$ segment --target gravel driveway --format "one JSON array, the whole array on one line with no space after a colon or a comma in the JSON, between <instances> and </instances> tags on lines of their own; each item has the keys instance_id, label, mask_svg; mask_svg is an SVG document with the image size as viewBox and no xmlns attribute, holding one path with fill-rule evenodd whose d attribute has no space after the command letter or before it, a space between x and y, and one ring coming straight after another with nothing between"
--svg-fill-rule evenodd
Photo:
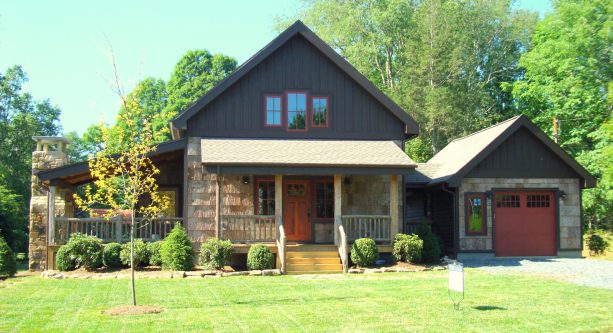
<instances>
[{"instance_id":1,"label":"gravel driveway","mask_svg":"<svg viewBox=\"0 0 613 333\"><path fill-rule=\"evenodd\" d=\"M489 272L514 273L519 273L534 274L553 278L570 282L577 284L601 288L613 289L613 261L585 259L554 258L550 259L523 258L515 258L513 259L470 259L463 262L465 267L477 268Z\"/></svg>"}]
</instances>

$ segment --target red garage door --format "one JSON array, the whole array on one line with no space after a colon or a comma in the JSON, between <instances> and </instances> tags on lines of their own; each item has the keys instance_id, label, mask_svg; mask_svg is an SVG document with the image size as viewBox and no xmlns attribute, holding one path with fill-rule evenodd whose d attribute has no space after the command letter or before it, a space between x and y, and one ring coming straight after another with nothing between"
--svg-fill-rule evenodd
<instances>
[{"instance_id":1,"label":"red garage door","mask_svg":"<svg viewBox=\"0 0 613 333\"><path fill-rule=\"evenodd\" d=\"M496 256L556 256L555 197L553 192L509 191L510 192L496 192L494 196L495 200L494 205L495 252Z\"/></svg>"}]
</instances>

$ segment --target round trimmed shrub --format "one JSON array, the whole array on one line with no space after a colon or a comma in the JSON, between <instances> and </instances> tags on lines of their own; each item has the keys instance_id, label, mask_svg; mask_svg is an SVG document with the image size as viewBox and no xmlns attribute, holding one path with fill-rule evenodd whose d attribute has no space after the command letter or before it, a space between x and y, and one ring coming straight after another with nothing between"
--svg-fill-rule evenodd
<instances>
[{"instance_id":1,"label":"round trimmed shrub","mask_svg":"<svg viewBox=\"0 0 613 333\"><path fill-rule=\"evenodd\" d=\"M414 234L409 235L400 233L395 235L393 245L393 249L392 253L395 259L399 261L414 263L418 262L422 259L423 242L418 236Z\"/></svg>"},{"instance_id":2,"label":"round trimmed shrub","mask_svg":"<svg viewBox=\"0 0 613 333\"><path fill-rule=\"evenodd\" d=\"M222 269L229 261L234 252L232 244L229 240L223 241L216 238L211 238L201 245L200 254L200 264L206 269Z\"/></svg>"},{"instance_id":3,"label":"round trimmed shrub","mask_svg":"<svg viewBox=\"0 0 613 333\"><path fill-rule=\"evenodd\" d=\"M0 277L9 277L15 275L16 271L16 261L12 250L4 239L4 238L0 237Z\"/></svg>"},{"instance_id":4,"label":"round trimmed shrub","mask_svg":"<svg viewBox=\"0 0 613 333\"><path fill-rule=\"evenodd\" d=\"M378 249L375 241L369 238L361 238L354 241L351 250L351 261L355 264L360 267L365 267L372 266L379 257Z\"/></svg>"},{"instance_id":5,"label":"round trimmed shrub","mask_svg":"<svg viewBox=\"0 0 613 333\"><path fill-rule=\"evenodd\" d=\"M103 262L102 258L104 245L101 240L97 237L74 232L70 237L69 241L59 249L56 259L58 269L65 271L82 267L88 270L92 270L101 267Z\"/></svg>"},{"instance_id":6,"label":"round trimmed shrub","mask_svg":"<svg viewBox=\"0 0 613 333\"><path fill-rule=\"evenodd\" d=\"M109 243L104 246L103 253L103 266L110 268L114 268L121 267L122 265L120 254L121 252L121 245L118 243Z\"/></svg>"},{"instance_id":7,"label":"round trimmed shrub","mask_svg":"<svg viewBox=\"0 0 613 333\"><path fill-rule=\"evenodd\" d=\"M594 234L589 235L587 242L588 244L588 248L591 254L596 255L601 255L605 252L609 245L608 243L603 237L599 235L594 233Z\"/></svg>"},{"instance_id":8,"label":"round trimmed shrub","mask_svg":"<svg viewBox=\"0 0 613 333\"><path fill-rule=\"evenodd\" d=\"M257 270L270 269L274 268L274 255L268 247L268 246L262 244L258 244L250 247L247 258L247 263L248 269L253 270Z\"/></svg>"},{"instance_id":9,"label":"round trimmed shrub","mask_svg":"<svg viewBox=\"0 0 613 333\"><path fill-rule=\"evenodd\" d=\"M422 259L423 262L436 262L440 261L443 251L441 247L442 245L442 241L437 235L432 232L430 224L424 222L416 233L423 242Z\"/></svg>"},{"instance_id":10,"label":"round trimmed shrub","mask_svg":"<svg viewBox=\"0 0 613 333\"><path fill-rule=\"evenodd\" d=\"M145 242L141 239L134 239L134 261L135 267L144 266L148 264L149 260L149 254L147 246ZM122 264L129 267L131 262L130 257L130 241L121 245L120 259Z\"/></svg>"},{"instance_id":11,"label":"round trimmed shrub","mask_svg":"<svg viewBox=\"0 0 613 333\"><path fill-rule=\"evenodd\" d=\"M192 244L184 228L180 224L176 224L172 231L165 238L161 247L162 268L168 270L192 270L194 266L194 252Z\"/></svg>"},{"instance_id":12,"label":"round trimmed shrub","mask_svg":"<svg viewBox=\"0 0 613 333\"><path fill-rule=\"evenodd\" d=\"M163 241L157 241L155 242L147 243L149 255L149 265L156 266L162 266L161 248Z\"/></svg>"}]
</instances>

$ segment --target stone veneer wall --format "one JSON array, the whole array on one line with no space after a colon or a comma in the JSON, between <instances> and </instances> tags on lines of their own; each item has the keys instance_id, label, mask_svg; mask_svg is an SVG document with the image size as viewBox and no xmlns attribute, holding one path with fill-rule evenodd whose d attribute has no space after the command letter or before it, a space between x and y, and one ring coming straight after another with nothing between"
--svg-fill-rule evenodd
<instances>
[{"instance_id":1,"label":"stone veneer wall","mask_svg":"<svg viewBox=\"0 0 613 333\"><path fill-rule=\"evenodd\" d=\"M575 250L581 248L581 215L580 198L581 194L578 179L558 179L524 178L467 178L462 181L459 191L459 243L460 251L489 250L493 250L492 237L492 199L487 197L486 204L487 228L487 235L483 236L466 236L465 231L465 218L464 195L467 192L482 192L491 191L492 188L526 189L533 188L558 188L566 193L566 198L558 200L560 216L560 248Z\"/></svg>"},{"instance_id":2,"label":"stone veneer wall","mask_svg":"<svg viewBox=\"0 0 613 333\"><path fill-rule=\"evenodd\" d=\"M189 235L197 250L199 249L200 244L210 238L215 236L215 209L216 201L215 188L216 174L205 174L202 166L200 138L194 137L189 137L186 153L185 168L186 171L184 183L185 189L185 202L186 212L184 216L184 224Z\"/></svg>"},{"instance_id":3,"label":"stone veneer wall","mask_svg":"<svg viewBox=\"0 0 613 333\"><path fill-rule=\"evenodd\" d=\"M29 270L36 270L45 269L48 267L47 256L48 193L47 187L41 184L36 174L40 171L62 166L68 163L66 152L60 151L34 151L32 154L32 194L30 203L29 228ZM71 204L66 205L66 199L69 194L65 191L57 191L56 196L56 215L64 215L73 214L73 209Z\"/></svg>"}]
</instances>

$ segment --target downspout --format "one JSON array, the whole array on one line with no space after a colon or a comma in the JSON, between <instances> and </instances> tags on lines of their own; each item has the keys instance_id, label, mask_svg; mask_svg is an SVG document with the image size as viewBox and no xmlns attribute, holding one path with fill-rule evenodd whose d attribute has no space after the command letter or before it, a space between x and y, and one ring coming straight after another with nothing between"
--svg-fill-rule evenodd
<instances>
[{"instance_id":1,"label":"downspout","mask_svg":"<svg viewBox=\"0 0 613 333\"><path fill-rule=\"evenodd\" d=\"M453 218L454 232L453 230L454 237L453 246L454 250L454 254L456 258L459 250L459 235L458 206L458 195L457 188L450 190L447 188L445 183L442 183L441 190L452 195L453 199Z\"/></svg>"}]
</instances>

